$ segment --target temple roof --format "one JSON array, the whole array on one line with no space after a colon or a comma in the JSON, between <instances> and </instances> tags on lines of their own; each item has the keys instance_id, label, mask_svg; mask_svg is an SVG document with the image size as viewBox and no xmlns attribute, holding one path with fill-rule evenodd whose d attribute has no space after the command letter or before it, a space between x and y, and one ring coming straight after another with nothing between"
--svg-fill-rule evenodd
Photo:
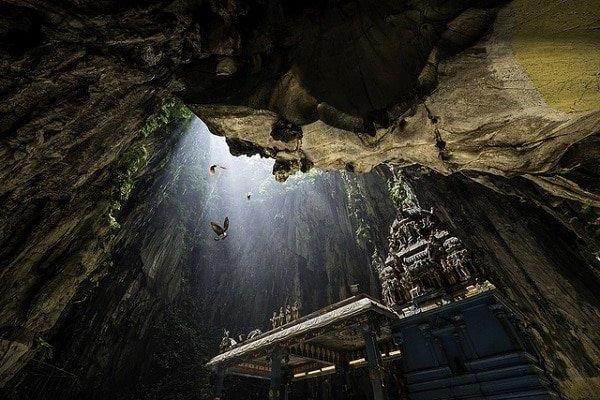
<instances>
[{"instance_id":1,"label":"temple roof","mask_svg":"<svg viewBox=\"0 0 600 400\"><path fill-rule=\"evenodd\" d=\"M208 368L224 368L230 373L260 377L266 376L269 370L268 355L272 349L279 347L289 350L289 364L296 376L310 370L322 368L327 369L338 363L341 357L360 360L364 347L362 329L366 322L372 322L378 329L377 338L384 352L384 358L394 351L388 322L399 317L395 312L367 295L361 294L324 308L236 346L216 356L207 363Z\"/></svg>"}]
</instances>

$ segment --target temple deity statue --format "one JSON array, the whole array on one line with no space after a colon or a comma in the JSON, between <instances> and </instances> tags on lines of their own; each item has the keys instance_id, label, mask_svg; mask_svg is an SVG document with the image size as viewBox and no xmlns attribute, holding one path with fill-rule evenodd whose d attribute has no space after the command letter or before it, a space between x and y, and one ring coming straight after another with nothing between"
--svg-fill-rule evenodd
<instances>
[{"instance_id":1,"label":"temple deity statue","mask_svg":"<svg viewBox=\"0 0 600 400\"><path fill-rule=\"evenodd\" d=\"M422 293L420 285L417 282L409 291L410 298L413 299L421 295Z\"/></svg>"},{"instance_id":2,"label":"temple deity statue","mask_svg":"<svg viewBox=\"0 0 600 400\"><path fill-rule=\"evenodd\" d=\"M273 314L272 318L270 320L272 327L272 329L275 329L278 325L278 316L277 311L274 311Z\"/></svg>"},{"instance_id":3,"label":"temple deity statue","mask_svg":"<svg viewBox=\"0 0 600 400\"><path fill-rule=\"evenodd\" d=\"M230 332L228 330L224 330L224 336L221 341L219 348L219 351L222 352L229 350L229 349L237 344L237 343L234 339L229 337Z\"/></svg>"},{"instance_id":4,"label":"temple deity statue","mask_svg":"<svg viewBox=\"0 0 600 400\"><path fill-rule=\"evenodd\" d=\"M292 306L291 313L292 311L292 320L295 320L300 318L300 315L301 305L299 301L300 300L296 300Z\"/></svg>"},{"instance_id":5,"label":"temple deity statue","mask_svg":"<svg viewBox=\"0 0 600 400\"><path fill-rule=\"evenodd\" d=\"M377 249L375 249L372 255L371 260L371 267L372 267L374 271L379 272L381 268L383 268L384 263L382 258Z\"/></svg>"},{"instance_id":6,"label":"temple deity statue","mask_svg":"<svg viewBox=\"0 0 600 400\"><path fill-rule=\"evenodd\" d=\"M444 248L441 240L437 238L434 232L430 232L427 239L426 248L428 258L431 263L438 263L445 264L446 252Z\"/></svg>"},{"instance_id":7,"label":"temple deity statue","mask_svg":"<svg viewBox=\"0 0 600 400\"><path fill-rule=\"evenodd\" d=\"M473 266L468 253L460 241L456 237L451 237L444 242L444 246L448 255L447 256L447 262L449 267L455 273L459 280L462 279L469 279L473 274L477 272Z\"/></svg>"},{"instance_id":8,"label":"temple deity statue","mask_svg":"<svg viewBox=\"0 0 600 400\"><path fill-rule=\"evenodd\" d=\"M379 263L380 267L376 269L378 271L384 267L386 266L390 266L394 267L397 263L396 256L395 258L395 253L392 251L391 250L388 256L385 260L385 262L381 262ZM381 257L379 257L379 260L381 260Z\"/></svg>"},{"instance_id":9,"label":"temple deity statue","mask_svg":"<svg viewBox=\"0 0 600 400\"><path fill-rule=\"evenodd\" d=\"M401 293L400 281L396 270L394 266L395 261L394 257L390 254L384 263L383 259L376 250L372 257L371 266L377 273L382 286L382 295L386 305L391 306L401 303L403 297Z\"/></svg>"}]
</instances>

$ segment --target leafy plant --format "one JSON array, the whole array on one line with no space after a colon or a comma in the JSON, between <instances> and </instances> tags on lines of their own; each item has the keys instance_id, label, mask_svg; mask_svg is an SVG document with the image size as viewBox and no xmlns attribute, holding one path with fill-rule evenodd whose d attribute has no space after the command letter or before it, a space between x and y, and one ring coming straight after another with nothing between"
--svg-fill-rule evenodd
<instances>
[{"instance_id":1,"label":"leafy plant","mask_svg":"<svg viewBox=\"0 0 600 400\"><path fill-rule=\"evenodd\" d=\"M109 226L113 229L118 229L120 225L113 214L120 210L122 205L130 196L135 185L135 179L139 173L146 165L148 161L149 155L145 139L161 128L176 120L185 120L190 118L193 114L186 106L176 99L172 99L165 103L156 114L150 117L140 131L140 134L137 141L135 141L125 153L116 172L116 183L113 189L113 198L109 212Z\"/></svg>"},{"instance_id":2,"label":"leafy plant","mask_svg":"<svg viewBox=\"0 0 600 400\"><path fill-rule=\"evenodd\" d=\"M347 197L347 207L350 219L355 229L355 235L356 243L361 247L366 248L368 244L374 241L373 227L370 225L371 217L365 208L365 200L359 184L353 176L343 171L342 176Z\"/></svg>"},{"instance_id":3,"label":"leafy plant","mask_svg":"<svg viewBox=\"0 0 600 400\"><path fill-rule=\"evenodd\" d=\"M182 103L176 99L172 99L164 104L161 108L158 113L149 118L144 126L141 130L141 134L145 138L149 136L162 126L164 126L177 119L181 119L183 120L191 118L192 112Z\"/></svg>"}]
</instances>

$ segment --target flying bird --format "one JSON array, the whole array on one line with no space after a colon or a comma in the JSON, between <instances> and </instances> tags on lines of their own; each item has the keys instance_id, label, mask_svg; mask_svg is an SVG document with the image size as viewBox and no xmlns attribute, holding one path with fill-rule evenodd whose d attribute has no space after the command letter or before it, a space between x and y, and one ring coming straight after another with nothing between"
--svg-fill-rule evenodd
<instances>
[{"instance_id":1,"label":"flying bird","mask_svg":"<svg viewBox=\"0 0 600 400\"><path fill-rule=\"evenodd\" d=\"M252 195L251 191L250 193L249 191L246 195L247 200L251 200L250 199Z\"/></svg>"},{"instance_id":2,"label":"flying bird","mask_svg":"<svg viewBox=\"0 0 600 400\"><path fill-rule=\"evenodd\" d=\"M226 217L223 224L223 228L218 224L214 222L210 222L211 227L217 236L213 239L216 241L223 240L227 237L227 232L229 225L229 219L230 218Z\"/></svg>"},{"instance_id":3,"label":"flying bird","mask_svg":"<svg viewBox=\"0 0 600 400\"><path fill-rule=\"evenodd\" d=\"M216 173L216 169L219 168L226 170L228 168L215 164L214 164L209 167L209 172L212 176L213 175Z\"/></svg>"}]
</instances>

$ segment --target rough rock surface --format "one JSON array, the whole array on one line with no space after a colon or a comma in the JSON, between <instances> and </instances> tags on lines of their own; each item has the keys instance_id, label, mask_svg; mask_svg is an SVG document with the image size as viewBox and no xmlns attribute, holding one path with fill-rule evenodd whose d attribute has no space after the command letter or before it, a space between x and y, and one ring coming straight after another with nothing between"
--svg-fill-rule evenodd
<instances>
[{"instance_id":1,"label":"rough rock surface","mask_svg":"<svg viewBox=\"0 0 600 400\"><path fill-rule=\"evenodd\" d=\"M52 328L80 285L105 266L104 261L110 249L112 220L122 170L132 167L127 159L144 138L141 131L148 117L159 108L167 91L165 78L185 45L188 25L179 20L166 18L163 25L156 23L159 13L153 5L144 10L129 6L118 6L123 2L46 2L28 1L0 3L0 121L0 277L0 319L4 337L12 337L11 341L27 344L26 359L39 347L38 335ZM23 362L2 364L0 375L3 383ZM164 141L149 139L148 151L153 155L165 150ZM171 48L172 40L177 40L177 48Z\"/></svg>"},{"instance_id":2,"label":"rough rock surface","mask_svg":"<svg viewBox=\"0 0 600 400\"><path fill-rule=\"evenodd\" d=\"M514 12L511 5L500 10L492 32L484 39L468 49L439 64L439 82L434 93L421 103L417 103L389 127L379 129L371 136L337 128L320 120L302 125L303 137L293 142L282 143L274 140L271 133L278 114L235 106L199 106L192 107L216 133L253 143L278 159L303 161L325 170L340 169L351 165L354 171L367 171L385 161L403 164L421 164L445 174L461 171L491 174L507 177L523 176L554 195L599 207L600 201L597 185L586 177L597 162L596 137L600 129L600 110L567 114L550 108L518 62L512 50L511 33L514 29Z\"/></svg>"},{"instance_id":3,"label":"rough rock surface","mask_svg":"<svg viewBox=\"0 0 600 400\"><path fill-rule=\"evenodd\" d=\"M32 1L0 3L0 120L0 203L0 238L1 292L0 324L9 343L18 342L23 362L37 346L39 336L53 327L81 283L104 268L103 263L111 247L110 230L113 224L114 194L121 182L116 172L135 148L148 117L174 92L187 101L206 102L250 103L268 109L271 96L278 105L282 101L273 89L278 76L284 76L295 48L300 63L313 60L302 52L313 44L310 38L319 35L320 24L305 24L322 11L328 16L322 21L326 30L341 21L344 27L337 37L346 37L345 31L360 32L364 21L381 22L385 17L404 10L404 5L386 5L384 15L380 15L365 2L349 3L342 9L319 3L301 7L276 1L243 3L239 2L155 1L148 2L107 0L102 2L62 0L44 2ZM416 27L425 19L433 21L408 45L398 42L410 54L421 48L425 51L410 70L418 70L427 57L434 32L445 30L445 23L467 8L469 4L456 4L443 11L436 21L426 15L433 8L425 3L411 14L401 15L402 31ZM0 371L3 381L14 373L13 367L4 365ZM301 39L297 35L303 25L314 33ZM371 9L365 20L355 7ZM410 74L397 83L403 85L417 78ZM385 84L385 77L375 74L378 88ZM344 96L325 97L335 105ZM12 353L10 365L21 366ZM279 163L282 171L295 163ZM325 54L327 63L340 61ZM364 112L369 105L363 101L359 111ZM355 16L348 20L341 11ZM335 79L328 79L335 89ZM368 55L367 45L361 54ZM357 111L342 107L345 112Z\"/></svg>"},{"instance_id":4,"label":"rough rock surface","mask_svg":"<svg viewBox=\"0 0 600 400\"><path fill-rule=\"evenodd\" d=\"M511 53L509 33L522 16L515 12L533 6L505 6L503 2L452 1L386 2L377 9L368 0L302 3L282 1L105 1L56 0L51 2L10 0L0 3L0 319L1 355L0 382L4 383L33 356L46 348L45 341L78 291L111 269L107 259L114 249L114 226L120 222L118 206L131 190L131 180L142 177L147 170L135 164L141 159L164 160L170 147L167 136L147 137L147 121L173 93L193 108L217 134L226 136L234 152L255 152L276 158L276 176L283 181L291 172L317 168L368 171L385 159L404 164L420 164L447 175L459 171L494 190L528 199L533 209L544 209L587 246L584 259L593 261L598 248L598 150L599 112L563 113L548 108L537 78L528 79L529 64L520 69L525 44ZM272 127L283 119L302 128L286 142ZM566 14L575 2L553 0L543 12ZM575 30L594 30L597 9L586 8L586 27ZM154 248L144 255L147 267L166 255ZM178 281L165 282L174 294ZM499 12L491 32L485 32ZM584 89L594 91L595 85L583 85ZM581 370L581 364L566 371Z\"/></svg>"}]
</instances>

